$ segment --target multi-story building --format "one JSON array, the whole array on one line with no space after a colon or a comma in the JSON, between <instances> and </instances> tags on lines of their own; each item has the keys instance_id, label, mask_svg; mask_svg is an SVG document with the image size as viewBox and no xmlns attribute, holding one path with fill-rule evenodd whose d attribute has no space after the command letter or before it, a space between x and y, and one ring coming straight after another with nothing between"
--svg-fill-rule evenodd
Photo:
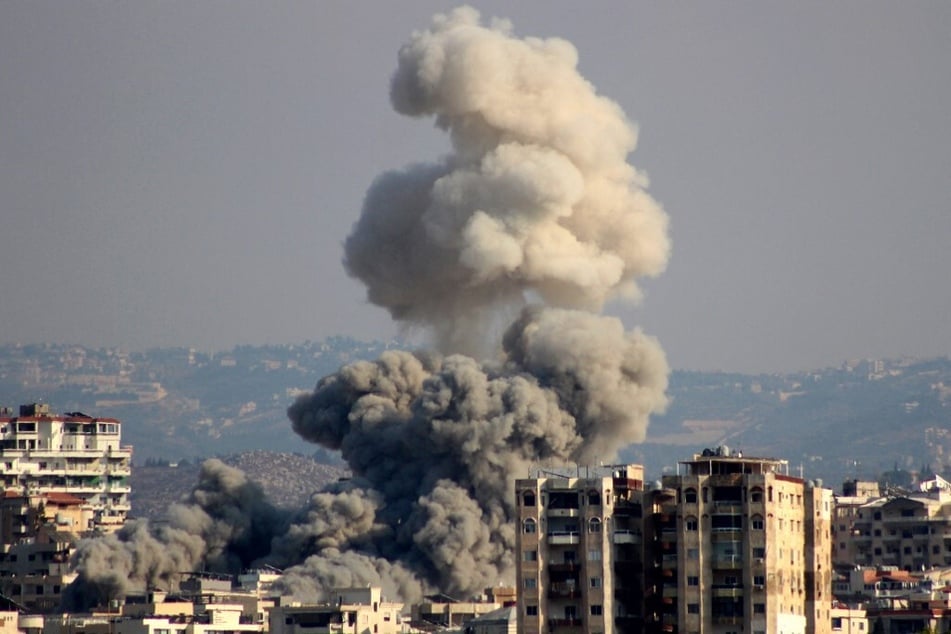
<instances>
[{"instance_id":1,"label":"multi-story building","mask_svg":"<svg viewBox=\"0 0 951 634\"><path fill-rule=\"evenodd\" d=\"M330 599L327 603L318 605L282 604L271 609L269 619L269 634L399 634L404 631L401 614L403 604L386 600L380 587L372 587L335 589L330 592Z\"/></svg>"},{"instance_id":2,"label":"multi-story building","mask_svg":"<svg viewBox=\"0 0 951 634\"><path fill-rule=\"evenodd\" d=\"M78 537L73 533L57 531L48 525L38 531L35 537L27 541L4 545L0 557L0 593L33 612L48 613L59 608L63 590L76 578L76 573L70 570L69 559Z\"/></svg>"},{"instance_id":3,"label":"multi-story building","mask_svg":"<svg viewBox=\"0 0 951 634\"><path fill-rule=\"evenodd\" d=\"M497 588L486 588L482 596L472 601L459 601L445 595L432 595L425 597L423 601L411 606L410 626L422 629L441 628L461 628L478 617L515 603L516 597L516 588L501 586Z\"/></svg>"},{"instance_id":4,"label":"multi-story building","mask_svg":"<svg viewBox=\"0 0 951 634\"><path fill-rule=\"evenodd\" d=\"M881 497L880 488L877 482L853 479L844 481L841 495L835 495L832 532L833 538L833 561L837 564L852 565L856 560L855 543L852 538L855 534L854 524L861 507L870 502Z\"/></svg>"},{"instance_id":5,"label":"multi-story building","mask_svg":"<svg viewBox=\"0 0 951 634\"><path fill-rule=\"evenodd\" d=\"M90 530L110 532L121 527L130 508L129 503L132 447L121 445L121 422L112 418L96 418L77 412L60 415L51 413L47 404L31 404L20 407L19 416L13 416L10 410L0 411L0 484L6 494L15 493L28 500L51 494L66 494L81 501L89 516L84 526L73 526L70 530L81 532Z\"/></svg>"},{"instance_id":6,"label":"multi-story building","mask_svg":"<svg viewBox=\"0 0 951 634\"><path fill-rule=\"evenodd\" d=\"M663 517L660 534L662 557L664 610L663 619L664 630L683 632L821 633L830 631L832 492L789 474L786 460L744 457L723 447L698 454L680 464L680 473L663 477L662 487L670 492L660 508Z\"/></svg>"},{"instance_id":7,"label":"multi-story building","mask_svg":"<svg viewBox=\"0 0 951 634\"><path fill-rule=\"evenodd\" d=\"M635 464L564 471L538 470L533 477L517 480L515 485L519 513L517 535L518 631L527 634L546 632L583 633L642 632L645 611L643 558L644 554L643 467Z\"/></svg>"},{"instance_id":8,"label":"multi-story building","mask_svg":"<svg viewBox=\"0 0 951 634\"><path fill-rule=\"evenodd\" d=\"M929 568L951 566L951 493L941 487L926 491L884 496L857 503L851 498L840 499L836 513L836 559L838 563L866 566L893 566L906 570L921 570Z\"/></svg>"}]
</instances>

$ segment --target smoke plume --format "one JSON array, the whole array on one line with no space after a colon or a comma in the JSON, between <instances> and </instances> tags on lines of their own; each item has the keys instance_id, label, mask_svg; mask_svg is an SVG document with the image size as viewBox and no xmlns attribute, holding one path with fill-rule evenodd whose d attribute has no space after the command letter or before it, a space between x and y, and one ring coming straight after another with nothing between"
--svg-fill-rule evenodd
<instances>
[{"instance_id":1,"label":"smoke plume","mask_svg":"<svg viewBox=\"0 0 951 634\"><path fill-rule=\"evenodd\" d=\"M114 537L85 543L77 558L82 588L119 595L129 586L167 582L175 572L199 567L233 570L254 560L286 568L280 590L305 599L320 599L330 587L373 584L408 602L434 590L465 598L513 577L515 535L513 478L526 475L529 467L612 460L623 446L644 440L650 415L665 408L668 366L658 342L638 330L626 331L620 320L595 314L613 297L638 297L637 277L661 273L669 255L666 215L644 190L645 180L625 161L635 144L636 133L617 104L601 96L577 71L577 51L563 39L516 38L505 21L483 26L476 11L465 7L437 17L400 49L390 97L398 113L431 118L449 135L452 151L440 161L383 174L369 188L361 214L345 244L345 269L366 285L368 298L405 326L432 333L434 351L387 351L378 360L354 362L325 378L287 410L294 431L306 440L341 452L354 477L314 494L306 508L289 517L263 503L253 486L217 463L206 465L202 484L172 513L168 526L132 525Z\"/></svg>"},{"instance_id":2,"label":"smoke plume","mask_svg":"<svg viewBox=\"0 0 951 634\"><path fill-rule=\"evenodd\" d=\"M482 354L497 314L508 315L528 297L554 306L599 311L607 300L617 296L638 297L637 277L662 273L668 259L667 217L643 188L645 181L625 160L636 144L636 132L616 103L602 96L577 72L577 50L564 39L515 38L505 21L483 27L475 10L464 8L436 17L428 30L416 34L400 49L398 66L391 83L391 100L396 111L411 116L433 116L450 137L453 151L438 163L415 166L380 176L368 191L360 220L345 245L346 269L366 285L368 300L386 309L399 322L431 331L440 350Z\"/></svg>"}]
</instances>

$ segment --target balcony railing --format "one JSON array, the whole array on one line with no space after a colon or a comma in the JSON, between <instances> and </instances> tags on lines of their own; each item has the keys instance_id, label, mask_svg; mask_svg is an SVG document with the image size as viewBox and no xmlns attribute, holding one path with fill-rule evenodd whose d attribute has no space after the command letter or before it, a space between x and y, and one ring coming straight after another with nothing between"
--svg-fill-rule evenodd
<instances>
[{"instance_id":1,"label":"balcony railing","mask_svg":"<svg viewBox=\"0 0 951 634\"><path fill-rule=\"evenodd\" d=\"M579 533L576 531L552 531L548 533L548 543L552 545L563 545L578 544L580 540Z\"/></svg>"},{"instance_id":2,"label":"balcony railing","mask_svg":"<svg viewBox=\"0 0 951 634\"><path fill-rule=\"evenodd\" d=\"M719 568L740 568L743 564L743 557L740 555L726 555L721 554L713 556L713 566Z\"/></svg>"},{"instance_id":3,"label":"balcony railing","mask_svg":"<svg viewBox=\"0 0 951 634\"><path fill-rule=\"evenodd\" d=\"M628 544L641 543L642 539L642 535L640 531L628 529L619 529L614 531L613 536L613 542L616 544Z\"/></svg>"},{"instance_id":4,"label":"balcony railing","mask_svg":"<svg viewBox=\"0 0 951 634\"><path fill-rule=\"evenodd\" d=\"M581 593L577 584L557 583L552 583L549 588L548 594L549 598L575 598L580 597Z\"/></svg>"}]
</instances>

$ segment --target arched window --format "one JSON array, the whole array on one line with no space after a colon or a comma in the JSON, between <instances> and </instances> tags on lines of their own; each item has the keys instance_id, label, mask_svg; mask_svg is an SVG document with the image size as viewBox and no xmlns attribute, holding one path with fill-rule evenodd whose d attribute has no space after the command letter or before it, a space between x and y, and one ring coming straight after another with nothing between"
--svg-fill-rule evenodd
<instances>
[{"instance_id":1,"label":"arched window","mask_svg":"<svg viewBox=\"0 0 951 634\"><path fill-rule=\"evenodd\" d=\"M688 504L693 504L697 503L697 493L696 489L689 488L684 490L684 502Z\"/></svg>"},{"instance_id":2,"label":"arched window","mask_svg":"<svg viewBox=\"0 0 951 634\"><path fill-rule=\"evenodd\" d=\"M753 530L764 530L765 524L763 517L760 515L753 515L750 519L750 525Z\"/></svg>"},{"instance_id":3,"label":"arched window","mask_svg":"<svg viewBox=\"0 0 951 634\"><path fill-rule=\"evenodd\" d=\"M532 534L536 533L536 527L537 529L536 521L532 518L526 518L523 523L523 532L526 534Z\"/></svg>"},{"instance_id":4,"label":"arched window","mask_svg":"<svg viewBox=\"0 0 951 634\"><path fill-rule=\"evenodd\" d=\"M602 523L599 518L595 517L590 519L589 524L589 533L600 533L602 528Z\"/></svg>"},{"instance_id":5,"label":"arched window","mask_svg":"<svg viewBox=\"0 0 951 634\"><path fill-rule=\"evenodd\" d=\"M688 516L685 520L685 529L688 531L697 531L699 527L699 522L697 518L693 516Z\"/></svg>"},{"instance_id":6,"label":"arched window","mask_svg":"<svg viewBox=\"0 0 951 634\"><path fill-rule=\"evenodd\" d=\"M536 504L536 498L534 492L525 492L523 496L523 506L528 507L534 507Z\"/></svg>"},{"instance_id":7,"label":"arched window","mask_svg":"<svg viewBox=\"0 0 951 634\"><path fill-rule=\"evenodd\" d=\"M763 502L763 489L760 487L753 487L750 491L750 501L753 503L759 503Z\"/></svg>"}]
</instances>

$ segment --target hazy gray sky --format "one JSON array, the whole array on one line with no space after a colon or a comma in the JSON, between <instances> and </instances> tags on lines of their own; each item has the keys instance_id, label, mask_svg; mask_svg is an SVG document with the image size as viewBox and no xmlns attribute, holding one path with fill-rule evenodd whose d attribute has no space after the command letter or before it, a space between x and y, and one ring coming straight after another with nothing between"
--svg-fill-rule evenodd
<instances>
[{"instance_id":1,"label":"hazy gray sky","mask_svg":"<svg viewBox=\"0 0 951 634\"><path fill-rule=\"evenodd\" d=\"M399 46L436 13L456 6L439 2L3 2L0 14L0 342L54 341L141 348L184 344L215 350L243 343L290 343L338 334L384 339L396 333L385 312L366 303L362 286L347 278L341 265L342 247L371 181L384 170L438 158L449 146L430 121L400 117L389 107L388 88ZM644 283L646 295L640 306L614 306L612 312L660 339L674 368L776 371L834 365L852 357L951 354L951 119L951 2L584 3L547 1L471 3L485 15L511 18L517 35L562 36L578 47L580 72L604 95L617 101L640 129L640 145L629 161L650 176L650 192L670 214L673 250L668 272Z\"/></svg>"}]
</instances>

